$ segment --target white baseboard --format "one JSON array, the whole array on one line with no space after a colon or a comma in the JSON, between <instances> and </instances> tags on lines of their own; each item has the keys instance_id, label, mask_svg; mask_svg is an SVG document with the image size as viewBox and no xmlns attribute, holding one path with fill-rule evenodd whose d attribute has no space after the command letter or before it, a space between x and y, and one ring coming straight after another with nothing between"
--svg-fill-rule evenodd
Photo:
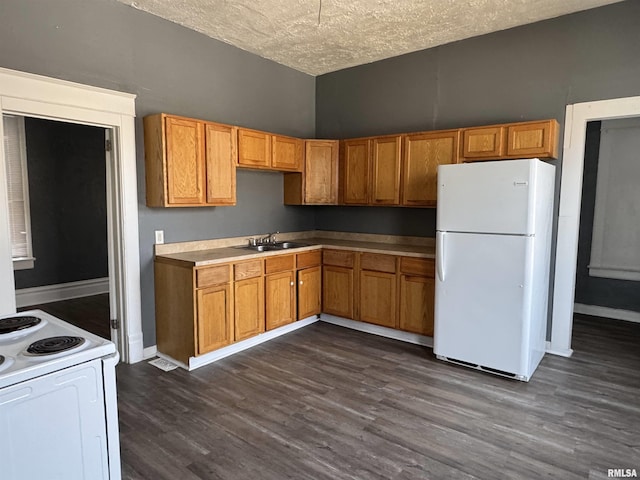
<instances>
[{"instance_id":1,"label":"white baseboard","mask_svg":"<svg viewBox=\"0 0 640 480\"><path fill-rule=\"evenodd\" d=\"M175 364L182 368L190 371L212 363L252 347L309 325L318 321L318 319L315 315L266 332L197 357L190 357L188 365L158 351L157 356Z\"/></svg>"},{"instance_id":2,"label":"white baseboard","mask_svg":"<svg viewBox=\"0 0 640 480\"><path fill-rule=\"evenodd\" d=\"M549 341L546 342L546 347L545 352L553 355L565 357L567 358L572 356L574 350L570 349L560 348L554 345Z\"/></svg>"},{"instance_id":3,"label":"white baseboard","mask_svg":"<svg viewBox=\"0 0 640 480\"><path fill-rule=\"evenodd\" d=\"M158 346L154 345L153 346L147 347L143 349L143 353L142 356L143 360L146 360L154 357L157 356L157 347Z\"/></svg>"},{"instance_id":4,"label":"white baseboard","mask_svg":"<svg viewBox=\"0 0 640 480\"><path fill-rule=\"evenodd\" d=\"M574 313L596 316L639 323L640 323L640 312L631 311L600 306L589 305L576 303L574 305Z\"/></svg>"},{"instance_id":5,"label":"white baseboard","mask_svg":"<svg viewBox=\"0 0 640 480\"><path fill-rule=\"evenodd\" d=\"M100 278L74 282L21 289L16 289L16 303L17 307L36 305L100 294L109 293L109 278Z\"/></svg>"},{"instance_id":6,"label":"white baseboard","mask_svg":"<svg viewBox=\"0 0 640 480\"><path fill-rule=\"evenodd\" d=\"M409 343L417 344L433 348L433 338L426 336L379 326L363 322L351 320L345 318L322 313L320 317L321 321L368 333L398 340Z\"/></svg>"}]
</instances>

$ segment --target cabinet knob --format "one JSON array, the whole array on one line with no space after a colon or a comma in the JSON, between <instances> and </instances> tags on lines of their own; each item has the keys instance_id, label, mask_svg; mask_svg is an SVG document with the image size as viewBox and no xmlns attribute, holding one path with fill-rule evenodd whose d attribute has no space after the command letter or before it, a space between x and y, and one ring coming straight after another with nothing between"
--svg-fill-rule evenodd
<instances>
[{"instance_id":1,"label":"cabinet knob","mask_svg":"<svg viewBox=\"0 0 640 480\"><path fill-rule=\"evenodd\" d=\"M294 286L294 282L293 281L289 283L291 284L289 285Z\"/></svg>"},{"instance_id":2,"label":"cabinet knob","mask_svg":"<svg viewBox=\"0 0 640 480\"><path fill-rule=\"evenodd\" d=\"M302 285L303 285L303 281L300 281L299 284Z\"/></svg>"}]
</instances>

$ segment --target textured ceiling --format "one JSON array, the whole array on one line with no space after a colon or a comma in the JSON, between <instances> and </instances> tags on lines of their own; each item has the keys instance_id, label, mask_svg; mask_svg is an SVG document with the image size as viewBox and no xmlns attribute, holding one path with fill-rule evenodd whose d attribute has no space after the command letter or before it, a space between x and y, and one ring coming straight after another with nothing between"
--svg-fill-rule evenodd
<instances>
[{"instance_id":1,"label":"textured ceiling","mask_svg":"<svg viewBox=\"0 0 640 480\"><path fill-rule=\"evenodd\" d=\"M399 55L459 40L613 3L621 0L117 0L123 3L166 19L260 56L312 75L318 75Z\"/></svg>"}]
</instances>

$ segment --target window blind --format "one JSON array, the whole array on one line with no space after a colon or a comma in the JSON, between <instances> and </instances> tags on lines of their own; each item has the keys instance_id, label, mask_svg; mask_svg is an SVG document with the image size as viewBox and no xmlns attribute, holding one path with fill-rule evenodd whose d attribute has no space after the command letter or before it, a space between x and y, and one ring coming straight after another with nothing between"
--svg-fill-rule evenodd
<instances>
[{"instance_id":1,"label":"window blind","mask_svg":"<svg viewBox=\"0 0 640 480\"><path fill-rule=\"evenodd\" d=\"M24 125L24 117L3 114L5 160L7 175L7 182L11 241L12 245L12 256L14 260L32 257L30 233L26 149Z\"/></svg>"}]
</instances>

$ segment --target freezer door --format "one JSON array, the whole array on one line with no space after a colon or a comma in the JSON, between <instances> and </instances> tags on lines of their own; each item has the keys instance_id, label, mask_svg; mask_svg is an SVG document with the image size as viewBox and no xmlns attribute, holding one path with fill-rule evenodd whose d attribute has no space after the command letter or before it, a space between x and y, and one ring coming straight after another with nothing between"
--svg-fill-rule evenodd
<instances>
[{"instance_id":1,"label":"freezer door","mask_svg":"<svg viewBox=\"0 0 640 480\"><path fill-rule=\"evenodd\" d=\"M535 187L537 164L543 163L536 159L497 161L450 165L443 165L438 168L437 217L437 230L464 232L514 234L526 235L534 233Z\"/></svg>"},{"instance_id":2,"label":"freezer door","mask_svg":"<svg viewBox=\"0 0 640 480\"><path fill-rule=\"evenodd\" d=\"M532 237L479 234L439 233L436 282L434 354L518 375L526 375L528 358L526 354L530 303L531 249L534 241Z\"/></svg>"}]
</instances>

